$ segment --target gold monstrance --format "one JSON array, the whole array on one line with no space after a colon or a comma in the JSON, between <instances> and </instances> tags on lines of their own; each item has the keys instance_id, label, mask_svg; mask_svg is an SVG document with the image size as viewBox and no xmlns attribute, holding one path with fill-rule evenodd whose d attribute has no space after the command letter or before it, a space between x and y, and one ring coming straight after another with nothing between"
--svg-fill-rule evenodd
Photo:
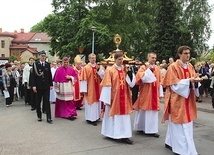
<instances>
[{"instance_id":1,"label":"gold monstrance","mask_svg":"<svg viewBox=\"0 0 214 155\"><path fill-rule=\"evenodd\" d=\"M121 43L122 40L120 35L118 34L117 33L114 37L114 39L113 39L117 49L109 53L110 56L107 59L103 58L103 61L100 62L100 64L105 65L113 65L115 61L114 58L114 54L117 52L115 51L119 51L123 52L123 60L124 64L135 64L134 57L130 58L126 56L127 52L125 52L119 49L119 47Z\"/></svg>"}]
</instances>

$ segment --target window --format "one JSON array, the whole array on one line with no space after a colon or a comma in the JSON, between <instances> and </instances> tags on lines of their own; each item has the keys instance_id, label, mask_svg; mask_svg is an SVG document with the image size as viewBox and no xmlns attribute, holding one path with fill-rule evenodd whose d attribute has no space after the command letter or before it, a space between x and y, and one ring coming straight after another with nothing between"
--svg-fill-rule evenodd
<instances>
[{"instance_id":1,"label":"window","mask_svg":"<svg viewBox=\"0 0 214 155\"><path fill-rule=\"evenodd\" d=\"M1 40L1 48L5 48L5 40Z\"/></svg>"},{"instance_id":2,"label":"window","mask_svg":"<svg viewBox=\"0 0 214 155\"><path fill-rule=\"evenodd\" d=\"M1 57L5 57L5 54L1 54Z\"/></svg>"}]
</instances>

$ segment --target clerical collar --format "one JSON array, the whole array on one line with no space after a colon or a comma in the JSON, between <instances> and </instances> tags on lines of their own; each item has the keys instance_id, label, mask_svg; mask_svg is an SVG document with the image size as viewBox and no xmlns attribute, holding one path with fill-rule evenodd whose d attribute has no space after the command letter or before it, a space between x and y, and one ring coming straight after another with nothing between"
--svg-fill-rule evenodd
<instances>
[{"instance_id":1,"label":"clerical collar","mask_svg":"<svg viewBox=\"0 0 214 155\"><path fill-rule=\"evenodd\" d=\"M93 67L97 66L96 65L96 63L92 64L93 63L88 63Z\"/></svg>"},{"instance_id":2,"label":"clerical collar","mask_svg":"<svg viewBox=\"0 0 214 155\"><path fill-rule=\"evenodd\" d=\"M181 63L183 68L186 69L187 67L187 63L182 62L179 58L180 63Z\"/></svg>"},{"instance_id":3,"label":"clerical collar","mask_svg":"<svg viewBox=\"0 0 214 155\"><path fill-rule=\"evenodd\" d=\"M149 67L152 68L154 68L154 64L150 64L149 62Z\"/></svg>"},{"instance_id":4,"label":"clerical collar","mask_svg":"<svg viewBox=\"0 0 214 155\"><path fill-rule=\"evenodd\" d=\"M117 69L117 70L121 70L122 68L122 67L117 65L116 63L115 66Z\"/></svg>"}]
</instances>

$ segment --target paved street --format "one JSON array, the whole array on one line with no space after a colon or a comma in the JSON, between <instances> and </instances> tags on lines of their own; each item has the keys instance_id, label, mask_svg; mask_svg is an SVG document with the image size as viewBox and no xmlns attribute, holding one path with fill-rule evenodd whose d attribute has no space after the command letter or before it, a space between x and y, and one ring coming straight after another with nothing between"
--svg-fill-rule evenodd
<instances>
[{"instance_id":1,"label":"paved street","mask_svg":"<svg viewBox=\"0 0 214 155\"><path fill-rule=\"evenodd\" d=\"M101 130L101 121L96 127L86 123L84 119L84 109L78 112L78 118L74 121L58 118L53 118L53 124L46 123L46 116L43 114L43 121L38 123L35 111L30 111L30 106L25 106L22 99L13 103L11 107L7 108L5 105L5 99L0 95L0 155L71 155L113 155L173 155L172 152L164 147L164 141L166 132L167 124L159 124L159 128L160 138L147 137L144 135L133 131L133 137L131 138L134 142L134 145L129 145L125 144L105 138L100 134ZM198 118L195 122L194 135L195 144L198 152L202 155L213 155L214 137L214 120L213 122L214 114L211 105L210 97L204 100L206 101L203 103L198 103L199 110L198 114ZM161 104L161 110L159 114L159 123L161 119L163 108L163 104ZM52 117L54 110L54 106L52 103ZM132 114L132 121L133 123L134 114Z\"/></svg>"}]
</instances>

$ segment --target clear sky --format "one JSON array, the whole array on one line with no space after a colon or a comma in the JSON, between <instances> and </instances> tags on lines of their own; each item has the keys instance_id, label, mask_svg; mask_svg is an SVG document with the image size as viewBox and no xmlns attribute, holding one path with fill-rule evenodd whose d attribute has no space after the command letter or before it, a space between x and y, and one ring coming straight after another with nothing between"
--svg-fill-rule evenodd
<instances>
[{"instance_id":1,"label":"clear sky","mask_svg":"<svg viewBox=\"0 0 214 155\"><path fill-rule=\"evenodd\" d=\"M53 0L1 0L0 17L0 26L3 30L4 31L12 32L16 29L19 33L21 28L24 28L25 32L29 32L31 27L33 26L45 18L47 15L52 13L53 9L51 4ZM210 48L213 48L214 44L214 33L213 32L209 41L208 42ZM214 32L214 12L211 15L211 28ZM214 4L214 0L208 0L210 5Z\"/></svg>"},{"instance_id":2,"label":"clear sky","mask_svg":"<svg viewBox=\"0 0 214 155\"><path fill-rule=\"evenodd\" d=\"M24 28L25 32L29 32L31 27L33 26L42 20L49 14L51 14L53 9L51 4L53 0L1 0L0 17L0 27L4 30L2 31L14 32L12 31L16 30L19 32L21 28Z\"/></svg>"}]
</instances>

